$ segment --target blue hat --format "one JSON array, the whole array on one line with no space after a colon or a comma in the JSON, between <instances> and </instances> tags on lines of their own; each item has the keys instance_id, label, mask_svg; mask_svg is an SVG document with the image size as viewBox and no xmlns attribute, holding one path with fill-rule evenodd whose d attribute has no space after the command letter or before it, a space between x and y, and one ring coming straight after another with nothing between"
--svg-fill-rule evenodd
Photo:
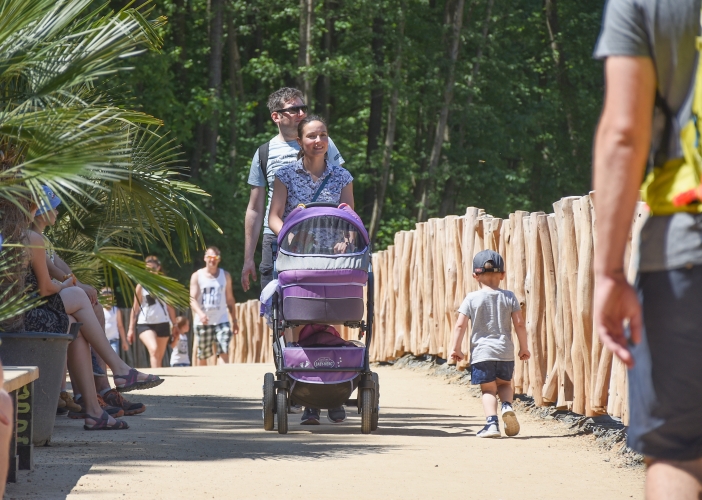
<instances>
[{"instance_id":1,"label":"blue hat","mask_svg":"<svg viewBox=\"0 0 702 500\"><path fill-rule=\"evenodd\" d=\"M40 205L37 211L35 212L35 216L39 216L50 210L55 209L61 202L60 198L47 186L42 186L45 196L49 200L50 204L50 208L47 208L46 201L43 197L40 201Z\"/></svg>"},{"instance_id":2,"label":"blue hat","mask_svg":"<svg viewBox=\"0 0 702 500\"><path fill-rule=\"evenodd\" d=\"M505 266L502 258L497 252L487 249L477 253L473 260L473 270L474 274L481 274L485 272L496 272L500 273L504 271ZM492 262L492 266L484 267L488 262Z\"/></svg>"}]
</instances>

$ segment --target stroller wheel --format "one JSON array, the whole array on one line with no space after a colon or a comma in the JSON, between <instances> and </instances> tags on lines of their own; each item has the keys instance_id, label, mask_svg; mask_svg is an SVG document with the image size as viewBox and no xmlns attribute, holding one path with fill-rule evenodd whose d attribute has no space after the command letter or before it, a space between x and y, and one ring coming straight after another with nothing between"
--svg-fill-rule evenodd
<instances>
[{"instance_id":1,"label":"stroller wheel","mask_svg":"<svg viewBox=\"0 0 702 500\"><path fill-rule=\"evenodd\" d=\"M263 394L263 424L264 430L269 431L274 430L275 406L275 400L274 375L271 373L266 373L264 377Z\"/></svg>"},{"instance_id":2,"label":"stroller wheel","mask_svg":"<svg viewBox=\"0 0 702 500\"><path fill-rule=\"evenodd\" d=\"M371 389L363 389L361 395L361 430L363 434L369 434L372 430L372 420L374 401L374 391Z\"/></svg>"},{"instance_id":3,"label":"stroller wheel","mask_svg":"<svg viewBox=\"0 0 702 500\"><path fill-rule=\"evenodd\" d=\"M276 410L278 429L278 434L286 434L288 431L288 395L286 391L281 389L277 392Z\"/></svg>"},{"instance_id":4,"label":"stroller wheel","mask_svg":"<svg viewBox=\"0 0 702 500\"><path fill-rule=\"evenodd\" d=\"M379 402L380 396L379 383L379 379L378 374L374 372L372 375L372 379L374 383L375 389L375 399L372 413L371 422L371 431L375 431L378 427L379 415Z\"/></svg>"}]
</instances>

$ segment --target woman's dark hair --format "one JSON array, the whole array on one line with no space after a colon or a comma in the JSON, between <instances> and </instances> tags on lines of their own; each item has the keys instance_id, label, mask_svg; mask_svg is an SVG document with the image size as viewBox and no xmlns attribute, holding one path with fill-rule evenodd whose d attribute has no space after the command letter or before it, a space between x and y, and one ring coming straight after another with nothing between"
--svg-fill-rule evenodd
<instances>
[{"instance_id":1,"label":"woman's dark hair","mask_svg":"<svg viewBox=\"0 0 702 500\"><path fill-rule=\"evenodd\" d=\"M318 121L324 124L325 128L328 128L325 120L321 116L317 115L309 115L300 121L298 125L298 138L302 139L304 129L307 124ZM297 156L298 160L304 156L304 150L301 148Z\"/></svg>"}]
</instances>

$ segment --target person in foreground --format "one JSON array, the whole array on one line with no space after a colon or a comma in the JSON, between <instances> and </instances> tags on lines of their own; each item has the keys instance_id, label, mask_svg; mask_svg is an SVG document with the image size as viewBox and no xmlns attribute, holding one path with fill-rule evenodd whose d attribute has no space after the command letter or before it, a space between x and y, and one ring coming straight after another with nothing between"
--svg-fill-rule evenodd
<instances>
[{"instance_id":1,"label":"person in foreground","mask_svg":"<svg viewBox=\"0 0 702 500\"><path fill-rule=\"evenodd\" d=\"M648 499L702 499L702 333L702 207L699 196L679 202L680 196L698 188L702 170L698 127L702 105L702 75L698 73L701 0L656 1L652 0L610 0L606 7L602 30L594 54L596 58L605 59L605 100L595 139L594 170L596 224L594 322L602 342L629 367L629 411L628 446L647 457L645 494ZM651 211L641 231L638 270L635 286L629 285L624 268L624 257L639 191Z\"/></svg>"},{"instance_id":2,"label":"person in foreground","mask_svg":"<svg viewBox=\"0 0 702 500\"><path fill-rule=\"evenodd\" d=\"M354 208L353 189L353 178L346 168L331 163L326 159L329 146L329 138L326 124L320 116L311 115L300 121L298 127L298 142L301 148L297 161L280 168L276 173L269 217L269 227L277 236L282 228L284 219L300 204L305 204L317 201L338 205L342 202ZM319 409L306 408L302 416L302 425L319 425ZM334 423L341 423L347 418L343 407L328 410L328 419Z\"/></svg>"},{"instance_id":3,"label":"person in foreground","mask_svg":"<svg viewBox=\"0 0 702 500\"><path fill-rule=\"evenodd\" d=\"M497 412L497 395L501 402L501 412L507 437L519 434L520 427L512 406L513 390L511 382L515 364L510 322L513 324L519 341L519 360L526 360L530 358L530 353L527 347L527 333L522 317L520 304L513 292L500 289L498 284L505 278L504 261L499 254L491 250L483 250L473 258L473 277L479 284L480 289L467 295L458 310L458 317L453 334L451 358L458 361L464 358L461 347L469 318L472 322L470 341L471 371L471 384L480 385L483 405L486 417L486 425L477 433L477 437L486 438L497 438L501 437Z\"/></svg>"}]
</instances>

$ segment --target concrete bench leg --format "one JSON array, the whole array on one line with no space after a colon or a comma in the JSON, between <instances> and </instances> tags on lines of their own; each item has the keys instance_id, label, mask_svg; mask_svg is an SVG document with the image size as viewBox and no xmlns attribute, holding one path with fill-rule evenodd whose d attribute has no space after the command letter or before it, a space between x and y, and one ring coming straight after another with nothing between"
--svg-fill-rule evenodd
<instances>
[{"instance_id":1,"label":"concrete bench leg","mask_svg":"<svg viewBox=\"0 0 702 500\"><path fill-rule=\"evenodd\" d=\"M34 463L33 426L34 388L34 381L19 389L17 397L18 424L17 433L17 451L19 458L19 470L33 470Z\"/></svg>"}]
</instances>

